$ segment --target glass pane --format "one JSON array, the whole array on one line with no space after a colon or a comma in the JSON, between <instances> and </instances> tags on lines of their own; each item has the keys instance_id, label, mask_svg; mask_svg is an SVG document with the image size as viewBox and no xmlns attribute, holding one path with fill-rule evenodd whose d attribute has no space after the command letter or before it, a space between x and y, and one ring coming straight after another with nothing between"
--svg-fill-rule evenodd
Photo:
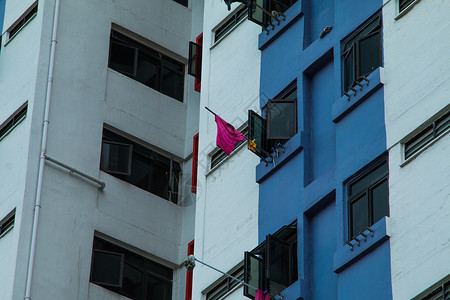
<instances>
[{"instance_id":1,"label":"glass pane","mask_svg":"<svg viewBox=\"0 0 450 300\"><path fill-rule=\"evenodd\" d=\"M264 263L262 259L254 255L249 252L245 252L244 261L245 259L244 281L252 286L260 289L264 289ZM255 297L255 290L244 285L244 295L246 296Z\"/></svg>"},{"instance_id":2,"label":"glass pane","mask_svg":"<svg viewBox=\"0 0 450 300\"><path fill-rule=\"evenodd\" d=\"M133 76L135 75L135 59L137 52L137 48L133 47L120 43L111 40L111 43L109 67L117 71L126 75Z\"/></svg>"},{"instance_id":3,"label":"glass pane","mask_svg":"<svg viewBox=\"0 0 450 300\"><path fill-rule=\"evenodd\" d=\"M161 92L167 95L180 101L184 100L183 99L183 84L184 76L178 74L164 66L162 69L161 80L162 81L161 86Z\"/></svg>"},{"instance_id":4,"label":"glass pane","mask_svg":"<svg viewBox=\"0 0 450 300\"><path fill-rule=\"evenodd\" d=\"M126 181L140 188L148 191L149 189L150 164L148 160L143 157L139 155L134 155L132 161L132 171L130 175L126 179Z\"/></svg>"},{"instance_id":5,"label":"glass pane","mask_svg":"<svg viewBox=\"0 0 450 300\"><path fill-rule=\"evenodd\" d=\"M157 276L163 277L168 280L171 281L173 276L173 270L158 263L151 261L149 261L148 264L148 271L154 273L159 275Z\"/></svg>"},{"instance_id":6,"label":"glass pane","mask_svg":"<svg viewBox=\"0 0 450 300\"><path fill-rule=\"evenodd\" d=\"M267 278L280 284L286 286L290 285L290 274L291 270L290 251L290 245L269 235L267 242Z\"/></svg>"},{"instance_id":7,"label":"glass pane","mask_svg":"<svg viewBox=\"0 0 450 300\"><path fill-rule=\"evenodd\" d=\"M350 240L353 236L357 236L360 232L364 230L369 226L368 209L369 209L367 195L363 196L354 202L350 204L350 214L351 218L350 233Z\"/></svg>"},{"instance_id":8,"label":"glass pane","mask_svg":"<svg viewBox=\"0 0 450 300\"><path fill-rule=\"evenodd\" d=\"M170 300L172 296L172 287L171 283L165 282L158 279L154 277L149 275L148 277L147 275L147 294L145 299L148 300Z\"/></svg>"},{"instance_id":9,"label":"glass pane","mask_svg":"<svg viewBox=\"0 0 450 300\"><path fill-rule=\"evenodd\" d=\"M142 272L130 265L125 262L124 267L122 290L123 294L132 299L142 299L143 280L143 276Z\"/></svg>"},{"instance_id":10,"label":"glass pane","mask_svg":"<svg viewBox=\"0 0 450 300\"><path fill-rule=\"evenodd\" d=\"M264 13L262 9L260 8L261 7L264 7L264 0L256 0L255 2L260 6L256 6L252 0L251 3L249 7L249 20L250 20L261 26L266 27L267 22L266 22Z\"/></svg>"},{"instance_id":11,"label":"glass pane","mask_svg":"<svg viewBox=\"0 0 450 300\"><path fill-rule=\"evenodd\" d=\"M153 161L150 167L150 176L149 191L156 195L157 195L165 199L169 199L169 183L170 165L165 164L159 161Z\"/></svg>"},{"instance_id":12,"label":"glass pane","mask_svg":"<svg viewBox=\"0 0 450 300\"><path fill-rule=\"evenodd\" d=\"M102 145L102 151L100 168L104 171L117 174L130 174L130 160L132 145L127 145L104 141Z\"/></svg>"},{"instance_id":13,"label":"glass pane","mask_svg":"<svg viewBox=\"0 0 450 300\"><path fill-rule=\"evenodd\" d=\"M91 281L97 283L116 286L121 286L121 274L122 262L123 258L122 254L117 253L105 252L97 250L94 250L93 257L93 261Z\"/></svg>"},{"instance_id":14,"label":"glass pane","mask_svg":"<svg viewBox=\"0 0 450 300\"><path fill-rule=\"evenodd\" d=\"M408 5L409 7L409 3L410 4L415 0L400 0L399 3L399 10L400 12L404 10Z\"/></svg>"},{"instance_id":15,"label":"glass pane","mask_svg":"<svg viewBox=\"0 0 450 300\"><path fill-rule=\"evenodd\" d=\"M189 63L188 74L189 74L199 79L201 78L201 72L202 52L202 46L192 42L190 42L189 45L190 46L189 53Z\"/></svg>"},{"instance_id":16,"label":"glass pane","mask_svg":"<svg viewBox=\"0 0 450 300\"><path fill-rule=\"evenodd\" d=\"M263 153L262 149L267 150L266 127L266 121L260 116L256 113L249 109L248 118L248 136L250 141L254 141L257 147L250 149L260 157L266 157L267 155Z\"/></svg>"},{"instance_id":17,"label":"glass pane","mask_svg":"<svg viewBox=\"0 0 450 300\"><path fill-rule=\"evenodd\" d=\"M280 138L288 139L295 135L296 131L296 102L277 102L269 100L268 122L269 126L269 139Z\"/></svg>"},{"instance_id":18,"label":"glass pane","mask_svg":"<svg viewBox=\"0 0 450 300\"><path fill-rule=\"evenodd\" d=\"M381 66L381 45L380 32L369 36L359 41L359 76L364 75L364 76L369 74L380 66Z\"/></svg>"},{"instance_id":19,"label":"glass pane","mask_svg":"<svg viewBox=\"0 0 450 300\"><path fill-rule=\"evenodd\" d=\"M158 85L157 84L158 61L150 56L143 53L139 51L136 76L136 80L152 88L157 89Z\"/></svg>"},{"instance_id":20,"label":"glass pane","mask_svg":"<svg viewBox=\"0 0 450 300\"><path fill-rule=\"evenodd\" d=\"M173 0L176 2L180 4L182 4L182 5L187 7L188 5L188 0Z\"/></svg>"},{"instance_id":21,"label":"glass pane","mask_svg":"<svg viewBox=\"0 0 450 300\"><path fill-rule=\"evenodd\" d=\"M373 216L373 220L372 224L376 223L376 222L384 217L389 215L388 186L388 181L386 180L380 184L374 188L373 188L371 192L372 194Z\"/></svg>"},{"instance_id":22,"label":"glass pane","mask_svg":"<svg viewBox=\"0 0 450 300\"><path fill-rule=\"evenodd\" d=\"M344 58L344 90L347 91L349 90L355 80L354 67L354 62L353 51L351 48L348 53Z\"/></svg>"},{"instance_id":23,"label":"glass pane","mask_svg":"<svg viewBox=\"0 0 450 300\"><path fill-rule=\"evenodd\" d=\"M366 189L373 183L378 179L380 179L383 175L387 174L387 165L385 161L384 163L380 165L361 178L351 184L349 190L349 196L350 196L354 195L363 190Z\"/></svg>"}]
</instances>

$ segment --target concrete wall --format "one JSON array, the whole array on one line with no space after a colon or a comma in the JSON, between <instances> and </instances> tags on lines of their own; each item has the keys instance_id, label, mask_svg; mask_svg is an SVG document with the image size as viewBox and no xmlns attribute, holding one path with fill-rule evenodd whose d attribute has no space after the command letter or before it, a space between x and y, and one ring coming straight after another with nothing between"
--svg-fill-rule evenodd
<instances>
[{"instance_id":1,"label":"concrete wall","mask_svg":"<svg viewBox=\"0 0 450 300\"><path fill-rule=\"evenodd\" d=\"M257 214L258 192L253 166L258 162L258 157L248 151L245 144L237 150L226 160L212 170L210 168L210 155L216 148L216 126L213 115L203 108L206 106L216 112L225 120L237 128L244 124L247 120L248 109L258 110L260 55L257 45L258 26L245 19L226 36L218 42L214 43L214 29L231 13L237 8L238 4L232 4L232 11L228 12L224 1L212 0L205 3L203 46L202 84L200 110L198 189L196 204L195 256L200 259L223 271L228 271L243 260L244 251L251 249L257 245ZM197 263L194 273L193 299L205 299L201 292L223 275ZM226 297L226 299L243 299L241 287Z\"/></svg>"},{"instance_id":2,"label":"concrete wall","mask_svg":"<svg viewBox=\"0 0 450 300\"><path fill-rule=\"evenodd\" d=\"M450 265L447 258L450 254L450 247L447 229L449 217L448 208L450 189L447 179L450 167L447 157L450 144L450 137L448 133L404 166L403 164L401 142L412 133L417 131L418 127L431 118L449 104L450 78L448 70L450 66L448 51L450 41L444 37L450 29L448 18L450 11L450 3L446 1L415 1L413 8L401 16L397 15L396 1L386 1L383 9L386 82L385 88L387 145L389 149L390 175L390 210L392 218L391 256L392 274L393 299L409 299L417 295L450 273Z\"/></svg>"},{"instance_id":3,"label":"concrete wall","mask_svg":"<svg viewBox=\"0 0 450 300\"><path fill-rule=\"evenodd\" d=\"M128 1L61 1L58 38L56 53L48 143L48 155L107 183L103 191L58 167L47 164L44 174L41 216L39 225L32 293L33 299L100 299L104 289L89 283L93 236L96 231L118 240L145 256L174 268L173 299L184 298L185 271L175 268L184 258L187 242L193 239L194 207L185 203L191 196L183 194L179 206L100 171L99 166L103 124L106 123L176 157L187 171L183 173L181 190L189 190L193 132L197 132L198 120L194 115L188 119L187 114L198 110L199 97L193 93L193 80L186 73L184 101L180 102L162 94L108 68L109 39L112 23L123 27L160 46L167 54L186 64L188 52L188 42L201 32L200 12L193 13L194 9L202 9L202 1L191 1L188 8L173 1L139 1L130 6ZM24 294L37 176L54 6L54 1L39 1L38 15L0 52L1 122L28 99L30 115L6 138L0 142L0 177L8 179L1 182L0 217L17 206L16 224L13 230L0 240L0 248L5 250L1 266L0 277L8 286L1 293L11 299L22 299ZM4 30L28 8L32 1L7 1Z\"/></svg>"}]
</instances>

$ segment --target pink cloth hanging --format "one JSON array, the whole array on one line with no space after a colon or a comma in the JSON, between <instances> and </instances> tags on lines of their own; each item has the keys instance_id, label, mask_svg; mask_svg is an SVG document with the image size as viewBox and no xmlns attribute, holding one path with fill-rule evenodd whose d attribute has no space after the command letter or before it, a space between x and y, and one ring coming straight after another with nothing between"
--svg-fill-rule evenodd
<instances>
[{"instance_id":1,"label":"pink cloth hanging","mask_svg":"<svg viewBox=\"0 0 450 300\"><path fill-rule=\"evenodd\" d=\"M237 143L246 139L246 137L232 126L222 119L217 115L215 117L215 121L217 125L217 132L216 145L222 149L229 156L234 149Z\"/></svg>"},{"instance_id":2,"label":"pink cloth hanging","mask_svg":"<svg viewBox=\"0 0 450 300\"><path fill-rule=\"evenodd\" d=\"M270 300L270 296L269 293L264 294L264 292L258 289L257 288L255 296L255 300Z\"/></svg>"}]
</instances>

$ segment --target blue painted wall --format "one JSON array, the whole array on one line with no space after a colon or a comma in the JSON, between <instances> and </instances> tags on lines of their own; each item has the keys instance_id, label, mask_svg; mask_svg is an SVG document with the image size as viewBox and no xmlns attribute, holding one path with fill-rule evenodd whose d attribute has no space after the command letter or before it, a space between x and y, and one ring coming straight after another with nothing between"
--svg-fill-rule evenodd
<instances>
[{"instance_id":1,"label":"blue painted wall","mask_svg":"<svg viewBox=\"0 0 450 300\"><path fill-rule=\"evenodd\" d=\"M347 239L347 199L345 185L347 180L386 153L382 69L375 70L369 77L370 83L349 100L341 93L341 46L344 39L372 16L381 10L382 0L365 1L353 0L300 0L285 13L287 19L268 33L262 32L259 38L259 47L262 53L261 68L260 103L262 107L292 82L297 81L298 133L284 145L286 150L267 167L262 163L256 167L256 177L260 187L259 218L259 241L263 242L267 235L297 219L298 223L298 281L284 291L286 299L338 299L342 300L357 299L391 299L389 236L386 229L388 218L383 219L372 226L377 231L352 250L344 243ZM333 26L333 30L321 40L318 36L325 26Z\"/></svg>"},{"instance_id":2,"label":"blue painted wall","mask_svg":"<svg viewBox=\"0 0 450 300\"><path fill-rule=\"evenodd\" d=\"M6 0L0 0L0 34L4 33L3 32L3 28L4 18L5 10Z\"/></svg>"}]
</instances>

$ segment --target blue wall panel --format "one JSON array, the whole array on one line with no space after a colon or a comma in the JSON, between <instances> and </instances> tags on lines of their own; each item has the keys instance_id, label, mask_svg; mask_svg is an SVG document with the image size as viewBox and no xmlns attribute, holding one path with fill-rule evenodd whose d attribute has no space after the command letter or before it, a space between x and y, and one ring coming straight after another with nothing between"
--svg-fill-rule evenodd
<instances>
[{"instance_id":1,"label":"blue wall panel","mask_svg":"<svg viewBox=\"0 0 450 300\"><path fill-rule=\"evenodd\" d=\"M341 92L341 45L345 38L381 9L382 0L365 1L353 0L304 0L298 2L286 12L286 21L268 35L264 32L260 34L261 64L260 103L262 108L291 82L297 79L298 95L298 134L285 145L291 146L300 141L289 158L275 158L276 166L270 164L266 167L262 164L257 167L257 176L260 188L259 199L259 241L263 241L266 235L298 219L298 262L299 280L285 291L288 299L338 299L342 300L357 299L391 299L389 237L380 230L379 235L367 242L360 252L351 250L345 243L347 239L347 200L345 182L353 175L386 152L383 88L379 69L373 73L370 84L349 101ZM322 39L317 38L324 27L332 24L333 30ZM384 219L376 228L386 228Z\"/></svg>"},{"instance_id":2,"label":"blue wall panel","mask_svg":"<svg viewBox=\"0 0 450 300\"><path fill-rule=\"evenodd\" d=\"M6 0L0 0L0 34L4 33L3 32L4 15L5 13Z\"/></svg>"}]
</instances>

